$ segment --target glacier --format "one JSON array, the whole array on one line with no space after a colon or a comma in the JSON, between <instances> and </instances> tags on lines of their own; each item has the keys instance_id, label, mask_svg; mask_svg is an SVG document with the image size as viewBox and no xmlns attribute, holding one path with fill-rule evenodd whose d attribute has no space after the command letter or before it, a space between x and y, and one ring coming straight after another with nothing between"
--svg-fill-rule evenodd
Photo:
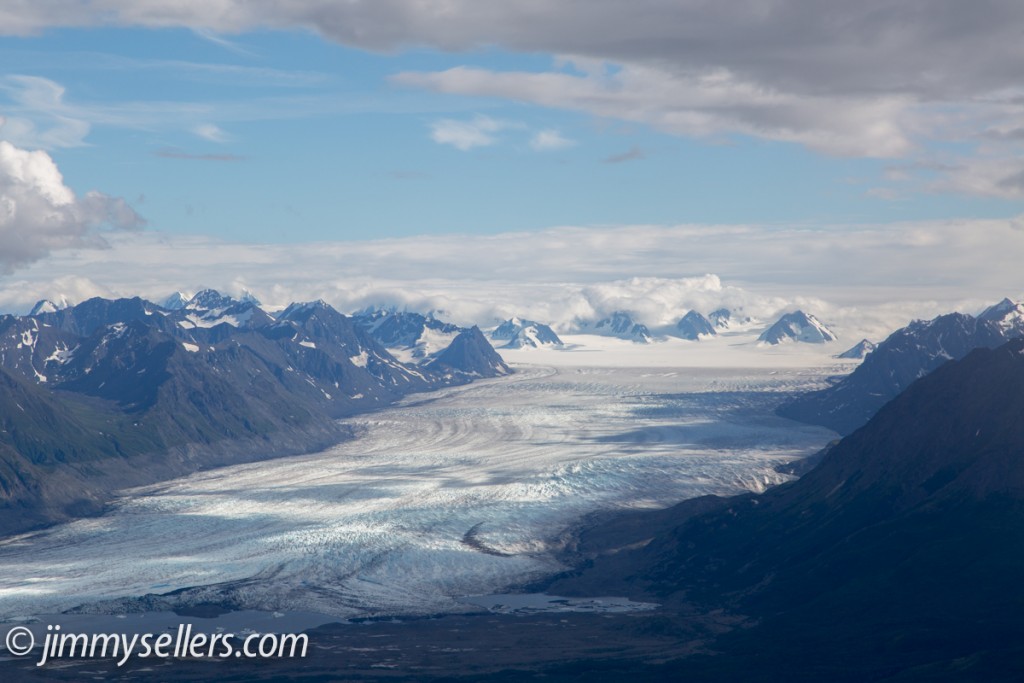
<instances>
[{"instance_id":1,"label":"glacier","mask_svg":"<svg viewBox=\"0 0 1024 683\"><path fill-rule=\"evenodd\" d=\"M563 532L585 515L598 510L666 506L688 497L762 489L788 479L774 467L815 452L836 436L831 430L794 423L771 414L784 393L819 388L837 366L736 368L608 367L576 365L586 354L549 353L563 364L516 364L516 375L410 397L390 408L344 420L356 437L322 452L207 471L152 486L125 491L108 513L0 541L0 621L71 610L102 615L216 601L240 609L320 612L338 618L430 614L475 610L463 597L497 593L562 569L556 555Z\"/></svg>"}]
</instances>

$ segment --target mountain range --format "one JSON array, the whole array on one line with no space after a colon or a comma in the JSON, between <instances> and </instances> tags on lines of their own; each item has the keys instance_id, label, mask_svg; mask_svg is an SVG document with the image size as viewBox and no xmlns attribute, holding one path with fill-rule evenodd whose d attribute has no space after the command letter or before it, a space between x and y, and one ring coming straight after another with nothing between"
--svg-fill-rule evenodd
<instances>
[{"instance_id":1,"label":"mountain range","mask_svg":"<svg viewBox=\"0 0 1024 683\"><path fill-rule=\"evenodd\" d=\"M275 318L251 301L238 301L206 289L173 311L139 298L111 300L97 298L63 309L45 306L34 316L0 316L0 401L4 423L0 438L0 533L11 533L102 508L111 491L186 473L199 468L313 450L341 440L347 432L335 419L385 405L407 394L506 374L510 371L477 328L462 330L428 364L402 364L352 319L321 301L291 305Z\"/></svg>"},{"instance_id":2,"label":"mountain range","mask_svg":"<svg viewBox=\"0 0 1024 683\"><path fill-rule=\"evenodd\" d=\"M962 358L975 348L993 348L1011 339L1024 336L1024 316L1020 305L1007 299L987 309L977 317L961 313L950 313L928 321L916 321L894 332L865 357L864 361L851 373L825 389L800 396L783 404L777 411L781 416L828 427L842 434L848 434L863 424L880 408L914 381L950 360Z\"/></svg>"},{"instance_id":3,"label":"mountain range","mask_svg":"<svg viewBox=\"0 0 1024 683\"><path fill-rule=\"evenodd\" d=\"M623 311L615 311L610 315L595 322L584 322L579 325L582 332L614 337L628 340L645 345L653 340L649 328L645 325L636 321L630 313Z\"/></svg>"}]
</instances>

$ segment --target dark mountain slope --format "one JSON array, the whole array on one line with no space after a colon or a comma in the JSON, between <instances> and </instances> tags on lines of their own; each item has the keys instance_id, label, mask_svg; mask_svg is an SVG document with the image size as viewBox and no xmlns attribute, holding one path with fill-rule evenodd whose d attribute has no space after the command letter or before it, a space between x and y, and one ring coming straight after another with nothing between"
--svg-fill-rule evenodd
<instances>
[{"instance_id":1,"label":"dark mountain slope","mask_svg":"<svg viewBox=\"0 0 1024 683\"><path fill-rule=\"evenodd\" d=\"M420 391L430 388L435 379L424 375L420 369L400 363L355 319L340 313L322 301L292 305L279 316L277 326L264 331L264 335L281 339L284 324L295 330L291 341L298 341L302 357L295 360L299 367L306 367L308 362L318 364L333 363L342 377L333 379L341 386L349 384L347 377L356 372L365 372L378 380L380 385L387 388L388 396L381 396L379 401L412 391ZM368 395L364 389L373 392L373 387L360 388L354 385L350 394L362 393ZM285 346L286 350L296 351L295 345Z\"/></svg>"},{"instance_id":2,"label":"dark mountain slope","mask_svg":"<svg viewBox=\"0 0 1024 683\"><path fill-rule=\"evenodd\" d=\"M803 395L781 406L777 411L781 416L830 428L846 435L863 424L883 405L916 380L950 360L961 358L977 347L993 348L1020 334L1015 328L1002 328L997 322L978 319L966 314L952 313L927 321L917 321L895 332L877 346L853 372L831 387Z\"/></svg>"},{"instance_id":3,"label":"dark mountain slope","mask_svg":"<svg viewBox=\"0 0 1024 683\"><path fill-rule=\"evenodd\" d=\"M41 323L81 336L89 336L99 328L118 322L146 321L156 314L158 307L139 297L117 299L111 300L95 297L75 306L52 312L42 313L34 317Z\"/></svg>"},{"instance_id":4,"label":"dark mountain slope","mask_svg":"<svg viewBox=\"0 0 1024 683\"><path fill-rule=\"evenodd\" d=\"M79 337L72 333L59 329L36 318L5 315L0 317L0 366L19 376L23 377L33 382L43 382L48 381L46 365L52 361L65 357L68 351L78 343Z\"/></svg>"},{"instance_id":5,"label":"dark mountain slope","mask_svg":"<svg viewBox=\"0 0 1024 683\"><path fill-rule=\"evenodd\" d=\"M646 529L638 525L631 538L616 538L618 548L654 536L642 549L599 558L578 577L557 582L549 589L555 592L629 586L636 592L707 611L724 608L749 617L756 626L722 637L713 647L723 655L678 663L679 671L710 680L884 680L899 674L910 681L927 672L941 680L982 680L999 672L1021 647L1019 619L1024 596L1024 420L1024 341L1018 340L993 350L979 349L914 383L863 427L832 448L817 467L801 479L761 494L700 503L708 512L694 511L692 501L666 512Z\"/></svg>"},{"instance_id":6,"label":"dark mountain slope","mask_svg":"<svg viewBox=\"0 0 1024 683\"><path fill-rule=\"evenodd\" d=\"M25 317L0 317L0 367L7 370L0 416L10 422L1 439L0 492L8 513L0 521L0 533L26 529L75 514L73 510L99 510L112 491L209 467L320 449L343 438L348 431L334 419L388 404L406 394L503 374L509 371L478 330L443 352L445 360L432 368L401 364L364 330L323 302L291 305L276 321L250 301L240 302L205 289L179 311L169 312L140 299L90 300L71 308Z\"/></svg>"},{"instance_id":7,"label":"dark mountain slope","mask_svg":"<svg viewBox=\"0 0 1024 683\"><path fill-rule=\"evenodd\" d=\"M511 370L493 348L478 327L475 326L460 333L446 349L425 365L426 369L438 373L455 384L473 377L492 377L510 374Z\"/></svg>"},{"instance_id":8,"label":"dark mountain slope","mask_svg":"<svg viewBox=\"0 0 1024 683\"><path fill-rule=\"evenodd\" d=\"M688 340L699 340L701 336L716 336L717 332L713 323L701 314L695 310L691 310L676 323L675 330L675 335Z\"/></svg>"},{"instance_id":9,"label":"dark mountain slope","mask_svg":"<svg viewBox=\"0 0 1024 683\"><path fill-rule=\"evenodd\" d=\"M125 456L125 450L139 447L140 436L129 432L127 421L115 413L69 395L57 396L0 368L0 534L32 527L61 518L98 511L102 506L100 493L103 485L92 485L86 482L104 469L106 462L119 461ZM123 433L130 435L127 440L118 435Z\"/></svg>"}]
</instances>

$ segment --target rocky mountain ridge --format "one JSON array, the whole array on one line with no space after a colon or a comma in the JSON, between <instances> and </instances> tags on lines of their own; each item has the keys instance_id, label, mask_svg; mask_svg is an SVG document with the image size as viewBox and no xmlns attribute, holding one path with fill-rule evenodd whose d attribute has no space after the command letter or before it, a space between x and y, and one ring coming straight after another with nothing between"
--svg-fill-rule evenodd
<instances>
[{"instance_id":1,"label":"rocky mountain ridge","mask_svg":"<svg viewBox=\"0 0 1024 683\"><path fill-rule=\"evenodd\" d=\"M76 510L99 510L111 491L210 466L319 448L343 438L346 432L335 419L382 406L408 394L510 373L479 330L462 332L435 364L413 365L400 362L353 320L323 302L292 304L274 319L253 301L238 301L205 289L179 309L168 310L139 298L114 300L94 299L60 310L41 309L35 316L0 316L0 404L5 405L0 490L0 532L11 532L74 515Z\"/></svg>"}]
</instances>

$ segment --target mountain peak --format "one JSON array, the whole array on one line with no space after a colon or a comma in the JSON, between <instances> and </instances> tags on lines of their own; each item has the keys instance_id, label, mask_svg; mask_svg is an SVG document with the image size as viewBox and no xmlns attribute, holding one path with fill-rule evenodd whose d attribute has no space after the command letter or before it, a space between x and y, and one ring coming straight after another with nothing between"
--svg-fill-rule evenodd
<instances>
[{"instance_id":1,"label":"mountain peak","mask_svg":"<svg viewBox=\"0 0 1024 683\"><path fill-rule=\"evenodd\" d=\"M48 299L41 299L34 305L29 314L29 316L35 316L44 313L54 313L67 307L66 301L64 301L65 306L60 306L54 302Z\"/></svg>"},{"instance_id":2,"label":"mountain peak","mask_svg":"<svg viewBox=\"0 0 1024 683\"><path fill-rule=\"evenodd\" d=\"M862 339L862 340L849 349L837 355L836 358L843 359L861 359L865 358L867 354L877 348L877 345L866 339Z\"/></svg>"},{"instance_id":3,"label":"mountain peak","mask_svg":"<svg viewBox=\"0 0 1024 683\"><path fill-rule=\"evenodd\" d=\"M732 315L730 310L724 307L714 310L707 316L710 322L717 328L728 328L730 325Z\"/></svg>"},{"instance_id":4,"label":"mountain peak","mask_svg":"<svg viewBox=\"0 0 1024 683\"><path fill-rule=\"evenodd\" d=\"M1005 297L1002 301L987 308L978 316L978 320L986 321L996 324L1008 336L1013 337L1024 336L1024 304L1015 302Z\"/></svg>"},{"instance_id":5,"label":"mountain peak","mask_svg":"<svg viewBox=\"0 0 1024 683\"><path fill-rule=\"evenodd\" d=\"M699 340L702 337L716 336L717 334L715 327L711 321L700 313L695 310L691 310L676 323L676 335L682 338L693 341Z\"/></svg>"},{"instance_id":6,"label":"mountain peak","mask_svg":"<svg viewBox=\"0 0 1024 683\"><path fill-rule=\"evenodd\" d=\"M503 348L536 348L542 346L562 346L563 342L548 325L530 320L513 317L499 325L491 334L491 339L501 341L507 341Z\"/></svg>"},{"instance_id":7,"label":"mountain peak","mask_svg":"<svg viewBox=\"0 0 1024 683\"><path fill-rule=\"evenodd\" d=\"M288 305L277 317L278 320L290 320L305 316L317 310L323 310L331 308L323 299L318 299L314 301L304 302L294 302Z\"/></svg>"},{"instance_id":8,"label":"mountain peak","mask_svg":"<svg viewBox=\"0 0 1024 683\"><path fill-rule=\"evenodd\" d=\"M452 340L451 344L426 365L428 369L477 377L493 377L506 375L512 372L488 341L478 327L474 326L462 331Z\"/></svg>"},{"instance_id":9,"label":"mountain peak","mask_svg":"<svg viewBox=\"0 0 1024 683\"><path fill-rule=\"evenodd\" d=\"M825 343L837 340L836 335L812 315L806 313L801 310L797 310L783 315L757 338L759 342L775 345L787 341L792 341L808 343Z\"/></svg>"},{"instance_id":10,"label":"mountain peak","mask_svg":"<svg viewBox=\"0 0 1024 683\"><path fill-rule=\"evenodd\" d=\"M1018 305L1017 303L1005 296L1000 302L986 308L978 317L980 319L995 319L1000 318L1007 313L1015 309Z\"/></svg>"},{"instance_id":11,"label":"mountain peak","mask_svg":"<svg viewBox=\"0 0 1024 683\"><path fill-rule=\"evenodd\" d=\"M185 308L207 310L226 307L236 303L231 297L223 295L215 289L204 289L193 296L186 305Z\"/></svg>"},{"instance_id":12,"label":"mountain peak","mask_svg":"<svg viewBox=\"0 0 1024 683\"><path fill-rule=\"evenodd\" d=\"M651 339L650 332L646 325L636 322L630 313L619 310L593 324L593 330L599 334L618 337L624 339L628 339L638 343L649 343Z\"/></svg>"},{"instance_id":13,"label":"mountain peak","mask_svg":"<svg viewBox=\"0 0 1024 683\"><path fill-rule=\"evenodd\" d=\"M176 291L163 300L159 305L164 309L173 311L183 309L189 302L190 298L181 291Z\"/></svg>"}]
</instances>

